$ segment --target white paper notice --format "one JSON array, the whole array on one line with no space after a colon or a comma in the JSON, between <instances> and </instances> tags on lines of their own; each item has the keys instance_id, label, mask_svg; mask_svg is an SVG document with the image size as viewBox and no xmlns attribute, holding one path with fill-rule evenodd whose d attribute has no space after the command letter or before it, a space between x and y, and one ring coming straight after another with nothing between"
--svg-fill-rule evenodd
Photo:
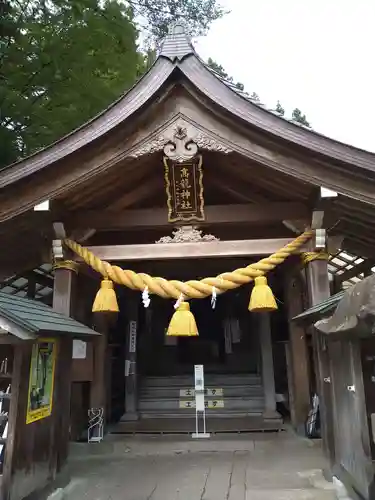
<instances>
[{"instance_id":1,"label":"white paper notice","mask_svg":"<svg viewBox=\"0 0 375 500\"><path fill-rule=\"evenodd\" d=\"M194 372L195 384L195 390L198 391L204 391L204 376L203 365L195 365L194 368L195 368Z\"/></svg>"},{"instance_id":2,"label":"white paper notice","mask_svg":"<svg viewBox=\"0 0 375 500\"><path fill-rule=\"evenodd\" d=\"M86 356L87 346L86 342L80 340L74 339L73 342L73 359L86 359Z\"/></svg>"}]
</instances>

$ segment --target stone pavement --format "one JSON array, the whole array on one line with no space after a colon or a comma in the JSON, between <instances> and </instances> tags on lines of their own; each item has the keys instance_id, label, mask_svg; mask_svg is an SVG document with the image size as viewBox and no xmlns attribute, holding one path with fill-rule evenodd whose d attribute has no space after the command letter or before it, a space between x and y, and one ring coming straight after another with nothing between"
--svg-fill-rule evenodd
<instances>
[{"instance_id":1,"label":"stone pavement","mask_svg":"<svg viewBox=\"0 0 375 500\"><path fill-rule=\"evenodd\" d=\"M299 438L288 432L277 434L214 436L209 440L194 441L190 437L152 436L145 437L109 436L109 440L99 444L73 445L70 465L73 478L63 497L70 500L275 500L333 500L335 496L332 484L324 480L320 470L326 466L318 443Z\"/></svg>"}]
</instances>

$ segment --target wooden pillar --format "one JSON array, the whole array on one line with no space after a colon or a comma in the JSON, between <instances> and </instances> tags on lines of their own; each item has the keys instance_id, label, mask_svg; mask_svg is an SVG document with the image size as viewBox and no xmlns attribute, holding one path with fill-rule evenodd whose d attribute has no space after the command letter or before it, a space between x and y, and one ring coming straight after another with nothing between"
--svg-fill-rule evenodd
<instances>
[{"instance_id":1,"label":"wooden pillar","mask_svg":"<svg viewBox=\"0 0 375 500\"><path fill-rule=\"evenodd\" d=\"M6 500L10 499L10 494L12 482L13 465L15 452L16 442L17 422L19 418L19 407L22 407L22 403L19 398L20 394L20 387L23 381L21 377L22 373L22 364L24 363L28 353L31 349L30 343L23 341L26 343L15 343L13 349L14 354L13 361L11 387L11 396L8 419L8 434L7 434L5 450L3 451L4 457L3 463L2 480L0 484L0 498Z\"/></svg>"},{"instance_id":2,"label":"wooden pillar","mask_svg":"<svg viewBox=\"0 0 375 500\"><path fill-rule=\"evenodd\" d=\"M290 403L291 421L294 428L297 432L303 435L305 434L305 424L310 407L310 362L305 329L290 320L304 311L302 281L300 276L293 275L293 271L291 270L292 274L287 277L285 299L287 310L289 325L289 343L287 347L288 367L290 366L290 376L288 376L288 380L290 399Z\"/></svg>"},{"instance_id":3,"label":"wooden pillar","mask_svg":"<svg viewBox=\"0 0 375 500\"><path fill-rule=\"evenodd\" d=\"M128 318L125 360L125 413L122 418L122 420L138 420L138 399L137 376L137 345L138 323L139 301L139 294L132 294L128 296L127 303L127 320Z\"/></svg>"},{"instance_id":4,"label":"wooden pillar","mask_svg":"<svg viewBox=\"0 0 375 500\"><path fill-rule=\"evenodd\" d=\"M64 260L66 261L61 261L55 264L54 268L55 274L54 281L53 304L53 308L57 311L68 316L72 316L75 291L76 279L78 271L78 263L70 260Z\"/></svg>"},{"instance_id":5,"label":"wooden pillar","mask_svg":"<svg viewBox=\"0 0 375 500\"><path fill-rule=\"evenodd\" d=\"M70 407L71 385L72 349L72 338L66 335L58 343L57 356L58 354L56 377L60 378L59 391L55 396L59 401L59 412L56 418L55 438L57 443L59 443L57 459L57 473L61 468L67 459L70 434ZM76 279L78 271L78 263L69 260L59 261L55 266L55 270L53 300L53 308L57 311L67 316L73 316L73 309L74 297L76 290Z\"/></svg>"},{"instance_id":6,"label":"wooden pillar","mask_svg":"<svg viewBox=\"0 0 375 500\"><path fill-rule=\"evenodd\" d=\"M261 356L262 378L265 406L263 416L265 418L279 418L279 415L276 411L276 398L275 391L274 368L272 348L271 326L269 313L259 313L259 331Z\"/></svg>"},{"instance_id":7,"label":"wooden pillar","mask_svg":"<svg viewBox=\"0 0 375 500\"><path fill-rule=\"evenodd\" d=\"M103 409L103 423L105 424L109 417L106 413L108 370L109 369L107 352L108 344L109 320L108 315L97 313L94 318L95 328L101 335L93 340L93 380L91 385L90 398L90 408L95 409Z\"/></svg>"},{"instance_id":8,"label":"wooden pillar","mask_svg":"<svg viewBox=\"0 0 375 500\"><path fill-rule=\"evenodd\" d=\"M27 286L27 298L34 299L36 294L36 280L34 276L32 274L30 277L29 275Z\"/></svg>"},{"instance_id":9,"label":"wooden pillar","mask_svg":"<svg viewBox=\"0 0 375 500\"><path fill-rule=\"evenodd\" d=\"M328 349L324 337L315 329L312 333L315 371L317 390L319 398L323 447L332 463L334 459L334 440L332 407L331 376ZM318 304L327 299L330 295L330 287L328 269L328 260L316 259L307 263L306 268L308 291L310 307Z\"/></svg>"}]
</instances>

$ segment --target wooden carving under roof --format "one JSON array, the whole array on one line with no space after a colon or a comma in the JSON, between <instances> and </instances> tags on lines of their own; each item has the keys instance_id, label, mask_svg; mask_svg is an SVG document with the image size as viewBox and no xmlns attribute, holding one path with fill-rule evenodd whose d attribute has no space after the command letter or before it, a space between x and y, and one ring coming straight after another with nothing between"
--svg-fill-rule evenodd
<instances>
[{"instance_id":1,"label":"wooden carving under roof","mask_svg":"<svg viewBox=\"0 0 375 500\"><path fill-rule=\"evenodd\" d=\"M203 232L193 226L182 226L172 232L172 236L163 236L154 243L160 244L171 243L184 243L203 242L207 242L220 241L220 239L215 236L211 234L202 234Z\"/></svg>"},{"instance_id":2,"label":"wooden carving under roof","mask_svg":"<svg viewBox=\"0 0 375 500\"><path fill-rule=\"evenodd\" d=\"M152 135L147 137L130 152L131 157L136 158L159 151L163 151L166 156L172 160L181 161L188 160L192 158L201 150L215 151L227 154L234 151L216 136L209 136L183 118L179 118L164 130L162 134L157 136L156 138Z\"/></svg>"}]
</instances>

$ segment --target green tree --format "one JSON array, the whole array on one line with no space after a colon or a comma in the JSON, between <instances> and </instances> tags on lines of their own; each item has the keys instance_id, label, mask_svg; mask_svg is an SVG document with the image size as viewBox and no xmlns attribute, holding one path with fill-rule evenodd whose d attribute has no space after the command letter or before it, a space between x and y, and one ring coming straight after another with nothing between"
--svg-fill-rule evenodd
<instances>
[{"instance_id":1,"label":"green tree","mask_svg":"<svg viewBox=\"0 0 375 500\"><path fill-rule=\"evenodd\" d=\"M212 22L222 17L226 12L220 6L216 0L127 0L126 3L132 7L134 11L141 19L146 21L146 28L149 32L151 41L159 40L167 34L169 25L173 22L177 20L183 21L190 35L193 36L204 35Z\"/></svg>"},{"instance_id":2,"label":"green tree","mask_svg":"<svg viewBox=\"0 0 375 500\"><path fill-rule=\"evenodd\" d=\"M3 166L21 155L28 154L60 138L102 110L112 102L127 88L133 84L137 76L144 68L144 57L137 50L137 33L132 10L115 1L83 0L51 0L47 2L9 1L3 13L0 26L1 61L0 80L0 139L3 147L0 161Z\"/></svg>"},{"instance_id":3,"label":"green tree","mask_svg":"<svg viewBox=\"0 0 375 500\"><path fill-rule=\"evenodd\" d=\"M278 99L275 110L281 115L284 116L285 112L285 110L282 106L279 100Z\"/></svg>"},{"instance_id":4,"label":"green tree","mask_svg":"<svg viewBox=\"0 0 375 500\"><path fill-rule=\"evenodd\" d=\"M310 123L307 121L306 116L305 114L302 114L301 110L297 108L295 108L292 113L292 117L295 121L300 123L308 127L310 127Z\"/></svg>"},{"instance_id":5,"label":"green tree","mask_svg":"<svg viewBox=\"0 0 375 500\"><path fill-rule=\"evenodd\" d=\"M207 65L216 73L227 81L233 84L242 91L244 91L244 85L241 83L235 83L232 77L225 71L224 67L215 61L211 58L208 58ZM298 108L295 108L292 114L292 119L310 128L310 124L307 120L306 115L301 112ZM285 110L278 99L275 110L282 116L286 115L285 114ZM257 102L261 102L259 96L256 92L251 92L250 99Z\"/></svg>"},{"instance_id":6,"label":"green tree","mask_svg":"<svg viewBox=\"0 0 375 500\"><path fill-rule=\"evenodd\" d=\"M120 97L155 60L155 48L149 44L145 53L138 48L139 30L145 28L151 40L155 41L166 33L168 25L173 21L182 19L189 28L192 35L204 33L211 22L224 14L214 0L0 0L0 168L57 140L97 114Z\"/></svg>"},{"instance_id":7,"label":"green tree","mask_svg":"<svg viewBox=\"0 0 375 500\"><path fill-rule=\"evenodd\" d=\"M233 78L224 70L223 66L214 61L212 58L208 58L207 65L216 73L225 80L232 84L241 91L245 90L244 89L244 85L240 82L234 82Z\"/></svg>"}]
</instances>

